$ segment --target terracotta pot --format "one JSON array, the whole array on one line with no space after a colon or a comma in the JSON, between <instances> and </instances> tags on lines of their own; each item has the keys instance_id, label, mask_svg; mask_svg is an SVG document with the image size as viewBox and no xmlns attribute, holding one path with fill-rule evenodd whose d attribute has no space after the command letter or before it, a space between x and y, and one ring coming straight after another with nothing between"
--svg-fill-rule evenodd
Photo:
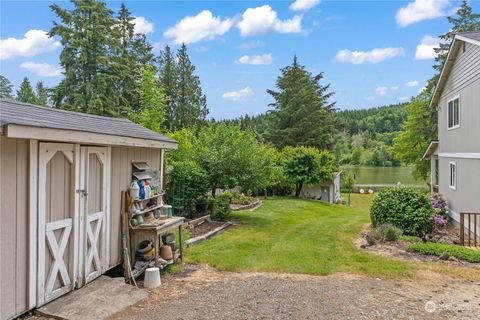
<instances>
[{"instance_id":1,"label":"terracotta pot","mask_svg":"<svg viewBox=\"0 0 480 320\"><path fill-rule=\"evenodd\" d=\"M163 245L161 248L160 252L160 256L164 259L166 260L170 260L173 259L173 254L172 250L170 246Z\"/></svg>"}]
</instances>

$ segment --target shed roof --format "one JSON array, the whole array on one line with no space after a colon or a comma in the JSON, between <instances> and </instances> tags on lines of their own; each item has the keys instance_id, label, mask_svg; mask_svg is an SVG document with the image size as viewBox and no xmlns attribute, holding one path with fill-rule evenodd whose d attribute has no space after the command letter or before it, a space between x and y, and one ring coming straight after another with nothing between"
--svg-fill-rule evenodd
<instances>
[{"instance_id":1,"label":"shed roof","mask_svg":"<svg viewBox=\"0 0 480 320\"><path fill-rule=\"evenodd\" d=\"M12 101L0 100L0 126L7 126L7 137L10 126L14 125L18 126L71 131L79 133L85 133L105 135L113 137L119 137L139 139L144 141L159 142L167 143L164 145L177 145L176 141L161 134L154 132L131 121L126 119L99 116L57 109ZM124 139L125 145L129 145L128 140ZM120 142L115 144L124 144ZM153 146L152 144L147 146Z\"/></svg>"}]
</instances>

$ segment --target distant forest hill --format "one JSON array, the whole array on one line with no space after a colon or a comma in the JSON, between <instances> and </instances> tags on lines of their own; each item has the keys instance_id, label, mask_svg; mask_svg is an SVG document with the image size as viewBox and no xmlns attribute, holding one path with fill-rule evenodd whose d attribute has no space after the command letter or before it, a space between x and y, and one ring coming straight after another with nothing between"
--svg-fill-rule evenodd
<instances>
[{"instance_id":1,"label":"distant forest hill","mask_svg":"<svg viewBox=\"0 0 480 320\"><path fill-rule=\"evenodd\" d=\"M403 122L406 120L407 114L405 107L405 103L401 104L389 105L368 109L335 111L333 118L335 122L335 132L333 152L339 164L344 165L400 166L401 162L395 158L391 148L394 140L402 129ZM231 120L224 120L224 122L231 123L237 123L244 129L252 129L256 130L261 139L267 142L269 141L269 131L274 115L270 113L266 113L256 116L251 116L247 115Z\"/></svg>"}]
</instances>

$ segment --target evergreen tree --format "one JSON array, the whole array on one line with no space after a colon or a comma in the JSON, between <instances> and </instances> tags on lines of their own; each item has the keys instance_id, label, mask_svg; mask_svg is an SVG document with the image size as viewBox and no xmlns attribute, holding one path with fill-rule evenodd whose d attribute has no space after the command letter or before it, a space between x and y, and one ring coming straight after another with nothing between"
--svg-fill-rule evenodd
<instances>
[{"instance_id":1,"label":"evergreen tree","mask_svg":"<svg viewBox=\"0 0 480 320\"><path fill-rule=\"evenodd\" d=\"M12 90L13 85L11 83L7 78L2 75L0 75L0 99L4 99L11 100L13 99Z\"/></svg>"},{"instance_id":2,"label":"evergreen tree","mask_svg":"<svg viewBox=\"0 0 480 320\"><path fill-rule=\"evenodd\" d=\"M49 92L49 90L45 87L44 86L42 81L38 81L36 85L36 95L35 100L37 105L44 106L48 106Z\"/></svg>"},{"instance_id":3,"label":"evergreen tree","mask_svg":"<svg viewBox=\"0 0 480 320\"><path fill-rule=\"evenodd\" d=\"M112 11L108 9L103 1L87 0L71 0L74 9L65 9L56 4L49 6L61 22L55 22L49 36L58 36L63 47L60 57L60 63L64 70L65 77L57 87L53 99L54 106L66 109L101 115L109 115L113 116L119 114L120 98L118 87L119 77L117 73L118 65L113 58L119 43L119 36L114 27L116 22L113 17Z\"/></svg>"},{"instance_id":4,"label":"evergreen tree","mask_svg":"<svg viewBox=\"0 0 480 320\"><path fill-rule=\"evenodd\" d=\"M194 74L195 68L191 62L187 50L186 45L183 43L176 56L178 80L177 87L176 101L175 106L176 108L173 121L173 129L179 129L185 127L190 127L200 122L204 121L208 113L208 110L206 104L206 96L203 94L199 78Z\"/></svg>"},{"instance_id":5,"label":"evergreen tree","mask_svg":"<svg viewBox=\"0 0 480 320\"><path fill-rule=\"evenodd\" d=\"M19 90L17 90L16 96L16 100L20 102L35 104L36 102L36 97L30 82L27 77L25 77L20 85Z\"/></svg>"},{"instance_id":6,"label":"evergreen tree","mask_svg":"<svg viewBox=\"0 0 480 320\"><path fill-rule=\"evenodd\" d=\"M174 55L173 55L169 46L166 46L165 49L160 52L159 61L159 85L165 94L168 100L166 107L166 126L169 131L174 131L174 126L176 113L178 75L175 59Z\"/></svg>"},{"instance_id":7,"label":"evergreen tree","mask_svg":"<svg viewBox=\"0 0 480 320\"><path fill-rule=\"evenodd\" d=\"M145 65L149 65L153 63L154 57L152 53L152 46L147 42L144 34L134 33L134 27L133 18L126 6L122 3L117 19L116 28L120 39L119 44L119 52L118 63L115 65L117 69L117 74L119 77L120 105L120 112L127 115L130 111L136 112L140 112L139 99L139 90L137 87L140 81L141 75L141 68Z\"/></svg>"},{"instance_id":8,"label":"evergreen tree","mask_svg":"<svg viewBox=\"0 0 480 320\"><path fill-rule=\"evenodd\" d=\"M328 101L334 93L329 91L329 85L323 85L319 82L323 79L323 74L313 75L305 69L305 67L299 64L296 56L294 56L292 65L285 67L281 70L281 76L278 77L276 84L278 91L266 90L276 101L269 106L274 107L273 114L273 123L269 138L273 144L280 148L287 146L310 146L322 149L331 149L333 144L333 137L335 128L332 113L335 104Z\"/></svg>"},{"instance_id":9,"label":"evergreen tree","mask_svg":"<svg viewBox=\"0 0 480 320\"><path fill-rule=\"evenodd\" d=\"M447 17L447 19L451 25L450 30L444 34L439 37L443 40L439 45L439 47L434 49L437 54L435 61L434 69L440 73L442 69L447 56L449 48L454 37L456 33L460 32L479 31L480 29L480 14L474 13L473 14L472 9L469 5L467 0L463 0L462 4L456 12L456 16L451 16Z\"/></svg>"}]
</instances>

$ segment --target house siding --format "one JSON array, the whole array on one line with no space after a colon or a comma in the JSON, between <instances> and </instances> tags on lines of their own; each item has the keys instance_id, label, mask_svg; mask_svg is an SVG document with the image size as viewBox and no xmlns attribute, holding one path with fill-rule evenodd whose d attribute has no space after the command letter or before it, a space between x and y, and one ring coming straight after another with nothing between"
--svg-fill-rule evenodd
<instances>
[{"instance_id":1,"label":"house siding","mask_svg":"<svg viewBox=\"0 0 480 320\"><path fill-rule=\"evenodd\" d=\"M12 139L0 136L0 188L1 192L0 199L0 269L0 319L8 319L22 313L28 309L28 231L28 227L29 165L29 141L24 139Z\"/></svg>"},{"instance_id":2,"label":"house siding","mask_svg":"<svg viewBox=\"0 0 480 320\"><path fill-rule=\"evenodd\" d=\"M459 212L480 212L480 159L474 157L468 158L460 158L458 154L480 154L480 46L465 42L465 51L460 47L438 103L438 130L439 144L438 148L439 162L439 193L446 199L451 211L451 216L455 222L459 222ZM449 100L457 96L460 98L460 127L449 130L447 126L448 116L447 104ZM456 162L456 173L457 177L455 190L449 187L449 162Z\"/></svg>"},{"instance_id":3,"label":"house siding","mask_svg":"<svg viewBox=\"0 0 480 320\"><path fill-rule=\"evenodd\" d=\"M461 47L438 104L438 123L439 153L476 153L480 152L480 140L479 138L480 132L480 47L467 43L465 52L463 53ZM460 128L448 130L447 125L447 101L458 95L460 96Z\"/></svg>"}]
</instances>

